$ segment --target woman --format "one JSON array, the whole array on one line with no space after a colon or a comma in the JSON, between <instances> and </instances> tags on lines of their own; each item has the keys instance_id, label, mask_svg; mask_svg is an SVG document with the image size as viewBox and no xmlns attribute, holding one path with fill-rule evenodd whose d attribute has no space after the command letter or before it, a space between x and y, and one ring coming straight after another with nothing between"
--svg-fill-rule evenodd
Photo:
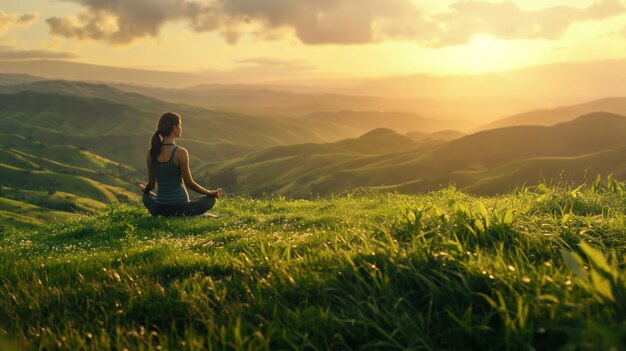
<instances>
[{"instance_id":1,"label":"woman","mask_svg":"<svg viewBox=\"0 0 626 351\"><path fill-rule=\"evenodd\" d=\"M143 203L153 216L187 216L200 215L213 207L217 198L221 197L223 193L221 188L214 190L207 190L195 182L192 177L189 166L189 156L187 150L175 144L175 140L182 135L182 127L181 116L172 112L167 112L160 117L157 130L151 140L151 147L147 156L147 164L149 180L147 184L139 184L143 194ZM186 187L205 196L190 202ZM151 192L158 183L156 196Z\"/></svg>"}]
</instances>

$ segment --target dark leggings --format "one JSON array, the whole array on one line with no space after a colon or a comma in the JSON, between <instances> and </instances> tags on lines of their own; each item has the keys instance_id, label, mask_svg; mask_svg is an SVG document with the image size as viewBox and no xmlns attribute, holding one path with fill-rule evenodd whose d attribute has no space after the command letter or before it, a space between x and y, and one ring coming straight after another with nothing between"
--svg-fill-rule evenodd
<instances>
[{"instance_id":1,"label":"dark leggings","mask_svg":"<svg viewBox=\"0 0 626 351\"><path fill-rule=\"evenodd\" d=\"M152 216L193 216L200 215L211 209L215 204L216 200L215 197L203 196L187 203L170 205L157 203L155 194L151 192L149 193L144 193L142 199L145 206Z\"/></svg>"}]
</instances>

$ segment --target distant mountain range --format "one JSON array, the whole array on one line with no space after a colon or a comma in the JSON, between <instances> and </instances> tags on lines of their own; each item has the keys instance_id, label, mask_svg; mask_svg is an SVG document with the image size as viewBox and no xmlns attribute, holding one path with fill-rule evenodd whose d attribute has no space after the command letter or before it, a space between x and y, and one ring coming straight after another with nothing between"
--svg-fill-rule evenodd
<instances>
[{"instance_id":1,"label":"distant mountain range","mask_svg":"<svg viewBox=\"0 0 626 351\"><path fill-rule=\"evenodd\" d=\"M276 87L233 85L205 85L179 89L150 87L122 84L114 85L124 91L137 93L166 101L187 104L210 109L260 116L298 117L321 111L337 111L349 109L361 110L402 111L414 113L419 110L420 105L427 105L432 102L413 99L380 98L372 96L360 96L352 94L334 94L296 89L298 87Z\"/></svg>"},{"instance_id":2,"label":"distant mountain range","mask_svg":"<svg viewBox=\"0 0 626 351\"><path fill-rule=\"evenodd\" d=\"M522 68L509 71L470 75L436 76L421 74L374 78L369 77L306 81L278 79L274 81L245 84L237 72L171 72L145 69L112 67L54 60L29 61L4 61L0 67L0 73L25 74L50 79L76 80L117 84L125 89L164 100L182 102L206 108L258 115L275 115L295 117L320 111L363 110L412 113L429 118L464 120L478 124L525 111L543 109L553 106L560 106L612 96L626 96L626 59L604 61L559 63Z\"/></svg>"},{"instance_id":3,"label":"distant mountain range","mask_svg":"<svg viewBox=\"0 0 626 351\"><path fill-rule=\"evenodd\" d=\"M89 64L65 61L49 60L30 60L28 61L3 61L0 67L0 73L19 74L26 74L39 77L46 79L63 79L73 81L83 81L117 83L137 84L141 85L154 86L183 87L205 83L210 77L197 74L172 72L153 70L117 67Z\"/></svg>"},{"instance_id":4,"label":"distant mountain range","mask_svg":"<svg viewBox=\"0 0 626 351\"><path fill-rule=\"evenodd\" d=\"M415 131L431 133L437 131L455 129L466 130L470 125L468 122L459 120L446 120L427 118L414 114L371 111L361 111L344 110L337 112L320 112L307 115L302 118L308 120L322 121L331 122L351 127L356 129L363 133L378 128L385 128L392 129L401 133L406 133L411 131Z\"/></svg>"},{"instance_id":5,"label":"distant mountain range","mask_svg":"<svg viewBox=\"0 0 626 351\"><path fill-rule=\"evenodd\" d=\"M626 98L621 97L611 98L600 99L580 104L559 107L548 109L535 110L517 114L491 122L476 129L479 130L485 130L505 127L525 125L539 125L548 126L567 121L570 121L579 116L590 113L600 111L624 115L626 115Z\"/></svg>"},{"instance_id":6,"label":"distant mountain range","mask_svg":"<svg viewBox=\"0 0 626 351\"><path fill-rule=\"evenodd\" d=\"M616 59L586 62L562 62L521 68L507 71L478 74L435 76L423 74L407 75L366 80L358 85L335 90L339 93L346 93L372 95L384 97L429 97L433 98L480 97L499 97L527 99L541 105L546 104L556 105L571 101L591 100L611 96L626 95L626 59Z\"/></svg>"}]
</instances>

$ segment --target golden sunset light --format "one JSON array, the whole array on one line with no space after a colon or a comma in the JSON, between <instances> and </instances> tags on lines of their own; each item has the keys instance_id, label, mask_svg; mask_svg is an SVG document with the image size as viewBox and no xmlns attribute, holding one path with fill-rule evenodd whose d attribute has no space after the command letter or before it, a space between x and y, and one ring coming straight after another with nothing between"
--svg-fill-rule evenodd
<instances>
[{"instance_id":1,"label":"golden sunset light","mask_svg":"<svg viewBox=\"0 0 626 351\"><path fill-rule=\"evenodd\" d=\"M621 58L626 47L626 13L623 4L617 0L587 1L452 1L366 0L355 10L351 1L282 1L261 7L262 1L88 1L63 1L32 0L25 2L1 1L1 58L6 59L63 59L92 64L177 71L216 71L233 73L240 80L242 74L252 81L277 77L367 77L423 73L435 75L476 74L558 62L577 62Z\"/></svg>"},{"instance_id":2,"label":"golden sunset light","mask_svg":"<svg viewBox=\"0 0 626 351\"><path fill-rule=\"evenodd\" d=\"M626 350L626 0L0 0L0 350Z\"/></svg>"}]
</instances>

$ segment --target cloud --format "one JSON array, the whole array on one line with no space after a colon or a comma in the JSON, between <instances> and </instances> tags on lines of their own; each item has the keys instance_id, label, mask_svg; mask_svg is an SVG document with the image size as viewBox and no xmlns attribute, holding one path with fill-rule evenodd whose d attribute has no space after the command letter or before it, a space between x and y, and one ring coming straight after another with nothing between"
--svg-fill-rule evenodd
<instances>
[{"instance_id":1,"label":"cloud","mask_svg":"<svg viewBox=\"0 0 626 351\"><path fill-rule=\"evenodd\" d=\"M191 29L198 32L219 32L229 43L236 43L243 33L261 33L269 30L273 35L256 35L266 39L279 37L275 34L282 30L291 31L304 44L352 44L367 43L376 40L375 23L378 19L386 19L390 21L397 17L404 17L406 21L412 13L417 15L412 20L418 20L419 16L411 0L272 0L265 1L251 0L212 0L204 1L178 0L63 0L77 3L86 8L76 17L52 17L47 19L51 33L69 38L103 40L113 44L127 44L136 39L158 36L161 29L167 22L186 21ZM251 31L250 26L257 28Z\"/></svg>"},{"instance_id":2,"label":"cloud","mask_svg":"<svg viewBox=\"0 0 626 351\"><path fill-rule=\"evenodd\" d=\"M74 59L79 57L73 53L41 50L16 50L10 46L0 46L0 60L17 60L40 59Z\"/></svg>"},{"instance_id":3,"label":"cloud","mask_svg":"<svg viewBox=\"0 0 626 351\"><path fill-rule=\"evenodd\" d=\"M162 27L171 22L184 21L194 32L217 32L229 43L236 44L242 35L248 35L263 40L275 40L292 34L304 44L360 44L391 40L412 40L427 46L437 47L459 45L469 42L475 34L482 33L505 39L556 39L562 37L572 24L584 21L597 21L624 13L625 9L619 0L597 0L594 4L582 9L569 6L556 6L538 10L525 11L510 1L491 2L487 1L458 1L451 4L445 12L431 13L410 0L166 0L63 0L78 3L85 8L75 17L52 17L47 19L52 34L71 38L101 40L114 44L127 44L139 38L157 37Z\"/></svg>"},{"instance_id":4,"label":"cloud","mask_svg":"<svg viewBox=\"0 0 626 351\"><path fill-rule=\"evenodd\" d=\"M375 24L380 20L394 21L399 20L411 20L415 22L423 21L423 16L410 0L303 0L299 1L287 0L262 1L250 0L226 0L222 2L223 12L227 14L231 21L257 21L264 29L290 28L301 42L308 44L357 44L373 42L379 39Z\"/></svg>"},{"instance_id":5,"label":"cloud","mask_svg":"<svg viewBox=\"0 0 626 351\"><path fill-rule=\"evenodd\" d=\"M35 13L21 14L9 14L0 10L0 35L4 34L16 27L26 27L31 25L39 19L39 15Z\"/></svg>"},{"instance_id":6,"label":"cloud","mask_svg":"<svg viewBox=\"0 0 626 351\"><path fill-rule=\"evenodd\" d=\"M108 1L96 0L85 0L76 2L88 8L75 17L51 17L46 20L50 27L51 33L66 37L74 37L80 39L87 39L104 40L114 44L126 44L137 38L157 36L161 27L165 22L183 18L186 4L185 0L112 0Z\"/></svg>"}]
</instances>

